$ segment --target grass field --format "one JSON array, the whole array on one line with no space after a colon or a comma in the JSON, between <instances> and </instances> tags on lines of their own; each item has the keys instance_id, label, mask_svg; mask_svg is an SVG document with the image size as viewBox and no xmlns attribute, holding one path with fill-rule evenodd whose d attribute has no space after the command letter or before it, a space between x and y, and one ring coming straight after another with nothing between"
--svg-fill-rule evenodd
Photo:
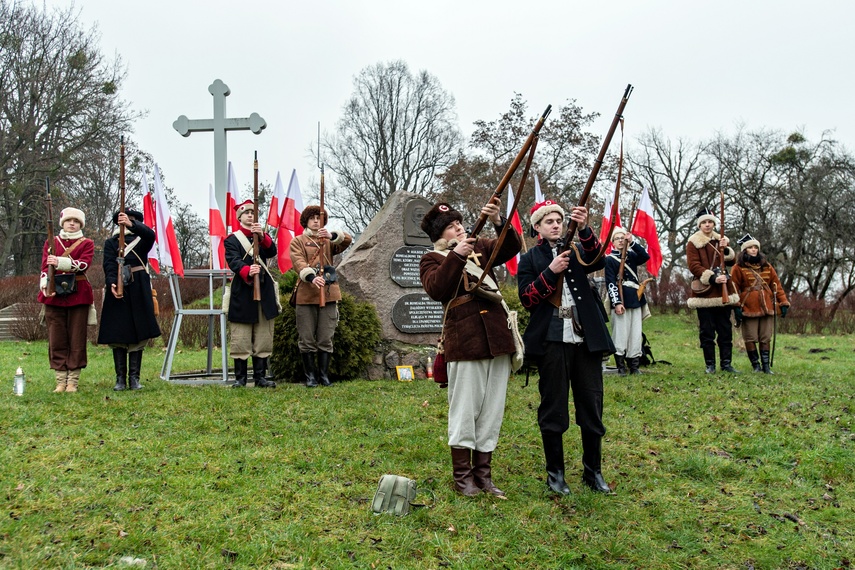
<instances>
[{"instance_id":1,"label":"grass field","mask_svg":"<svg viewBox=\"0 0 855 570\"><path fill-rule=\"evenodd\" d=\"M177 386L157 379L164 354L160 349L145 351L143 391L114 393L110 351L90 346L90 367L83 372L79 394L55 394L44 343L0 343L4 388L0 397L0 429L5 444L0 452L0 567L9 568L169 568L817 568L850 568L855 554L855 436L853 432L855 337L779 336L773 376L750 373L744 353L734 357L742 375L704 375L694 315L655 316L644 324L656 357L673 363L646 368L643 376L606 378L604 476L617 487L614 496L597 495L582 487L578 428L564 436L571 497L548 494L535 415L538 399L535 377L527 388L524 376L511 379L503 431L494 459L494 481L508 494L507 501L485 495L467 499L452 492L446 433L446 394L431 382L355 381L311 391L300 385L285 385L272 390ZM419 482L417 501L427 504L405 517L372 515L369 506L381 474L403 474ZM206 354L192 351L176 356L175 371L202 368ZM12 377L19 364L29 377L24 397L12 395Z\"/></svg>"}]
</instances>

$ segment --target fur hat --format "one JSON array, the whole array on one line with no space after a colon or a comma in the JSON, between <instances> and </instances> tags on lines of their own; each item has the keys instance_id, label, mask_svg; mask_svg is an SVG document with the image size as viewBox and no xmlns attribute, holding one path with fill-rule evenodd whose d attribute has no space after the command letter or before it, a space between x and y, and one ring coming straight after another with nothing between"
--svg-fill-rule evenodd
<instances>
[{"instance_id":1,"label":"fur hat","mask_svg":"<svg viewBox=\"0 0 855 570\"><path fill-rule=\"evenodd\" d=\"M538 225L543 218L549 213L558 212L562 216L562 220L565 216L565 212L563 208L555 202L551 200L545 200L544 202L536 203L530 211L530 222L532 226Z\"/></svg>"},{"instance_id":2,"label":"fur hat","mask_svg":"<svg viewBox=\"0 0 855 570\"><path fill-rule=\"evenodd\" d=\"M444 231L448 225L455 221L462 223L463 219L462 214L451 207L448 203L441 202L434 205L425 215L420 224L421 229L428 235L431 242L436 242L441 238Z\"/></svg>"},{"instance_id":3,"label":"fur hat","mask_svg":"<svg viewBox=\"0 0 855 570\"><path fill-rule=\"evenodd\" d=\"M696 223L699 228L700 224L705 221L712 221L717 224L718 219L708 207L704 207L697 213L696 218Z\"/></svg>"},{"instance_id":4,"label":"fur hat","mask_svg":"<svg viewBox=\"0 0 855 570\"><path fill-rule=\"evenodd\" d=\"M140 212L130 209L126 209L125 214L130 218L132 218L140 222L144 222L144 215ZM113 216L112 219L113 224L116 225L118 224L118 217L120 212L116 211Z\"/></svg>"},{"instance_id":5,"label":"fur hat","mask_svg":"<svg viewBox=\"0 0 855 570\"><path fill-rule=\"evenodd\" d=\"M234 207L235 212L238 219L239 220L242 214L247 211L255 211L255 207L252 200L247 200L240 204L236 204Z\"/></svg>"},{"instance_id":6,"label":"fur hat","mask_svg":"<svg viewBox=\"0 0 855 570\"><path fill-rule=\"evenodd\" d=\"M78 209L69 207L63 209L60 213L60 228L67 219L76 219L80 222L81 230L85 225L85 216L84 212Z\"/></svg>"},{"instance_id":7,"label":"fur hat","mask_svg":"<svg viewBox=\"0 0 855 570\"><path fill-rule=\"evenodd\" d=\"M321 212L320 206L316 205L312 205L305 208L301 214L300 219L300 224L303 228L307 228L310 219L315 216L320 216ZM328 221L328 212L324 209L322 220L322 225L326 225Z\"/></svg>"},{"instance_id":8,"label":"fur hat","mask_svg":"<svg viewBox=\"0 0 855 570\"><path fill-rule=\"evenodd\" d=\"M737 242L741 247L741 251L745 251L748 247L755 246L760 250L760 242L747 233L747 234L738 240Z\"/></svg>"},{"instance_id":9,"label":"fur hat","mask_svg":"<svg viewBox=\"0 0 855 570\"><path fill-rule=\"evenodd\" d=\"M628 233L625 229L619 226L615 226L612 231L611 240L614 241L618 235L623 235L625 236L629 234Z\"/></svg>"}]
</instances>

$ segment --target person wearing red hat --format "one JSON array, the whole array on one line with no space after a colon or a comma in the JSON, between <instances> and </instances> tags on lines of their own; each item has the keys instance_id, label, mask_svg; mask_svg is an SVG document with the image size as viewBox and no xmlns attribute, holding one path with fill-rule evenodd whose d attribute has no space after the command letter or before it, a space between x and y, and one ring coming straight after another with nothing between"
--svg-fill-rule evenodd
<instances>
[{"instance_id":1,"label":"person wearing red hat","mask_svg":"<svg viewBox=\"0 0 855 570\"><path fill-rule=\"evenodd\" d=\"M509 327L509 314L496 285L493 267L485 269L486 262L497 249L494 265L499 265L511 259L520 251L522 244L521 236L510 226L501 243L496 239L467 237L462 215L447 203L441 202L432 207L423 218L420 226L434 244L434 250L425 254L420 260L420 276L423 287L431 298L442 303L445 311L443 334L448 376L448 442L451 452L455 490L466 496L474 496L484 492L498 496L505 495L492 481L492 455L497 445L503 418L507 385L512 369L512 356L516 351L513 334ZM491 200L480 212L493 224L497 235L508 221L500 215L498 201ZM490 288L491 294L470 293L466 288L467 281L473 285L485 273L483 284Z\"/></svg>"},{"instance_id":2,"label":"person wearing red hat","mask_svg":"<svg viewBox=\"0 0 855 570\"><path fill-rule=\"evenodd\" d=\"M278 284L272 277L267 268L268 260L276 259L277 245L256 220L254 204L250 199L234 207L240 227L224 240L225 258L229 267L234 274L230 287L228 315L231 337L229 350L234 360L235 380L233 387L245 387L248 379L248 359L252 355L253 365L253 382L256 387L276 387L275 382L266 379L267 363L273 347L274 320L280 312L278 297ZM260 278L261 301L253 301L253 282L256 275ZM252 236L259 241L259 264L253 258Z\"/></svg>"},{"instance_id":3,"label":"person wearing red hat","mask_svg":"<svg viewBox=\"0 0 855 570\"><path fill-rule=\"evenodd\" d=\"M68 207L60 212L60 234L54 237L53 254L49 253L50 243L46 241L43 249L42 266L38 297L38 301L44 304L45 318L48 334L50 368L55 371L56 385L54 392L77 392L81 370L87 366L87 325L94 300L93 291L86 274L91 264L94 252L94 241L84 237L85 215L81 210ZM54 266L56 291L54 295L47 295L48 266Z\"/></svg>"},{"instance_id":4,"label":"person wearing red hat","mask_svg":"<svg viewBox=\"0 0 855 570\"><path fill-rule=\"evenodd\" d=\"M548 489L563 495L571 494L564 475L563 435L569 428L569 396L572 389L576 422L581 432L582 445L583 483L594 491L605 493L612 492L601 472L601 442L606 430L602 422L603 404L603 387L602 364L603 356L616 351L605 322L606 313L599 296L593 291L587 274L604 268L605 260L586 266L579 262L571 249L559 254L565 232L564 226L565 212L561 206L549 199L533 206L530 216L532 226L539 236L537 244L521 257L517 276L520 301L531 314L524 336L526 357L538 363L540 400L538 419L545 457ZM577 223L580 243L576 248L586 264L592 262L601 247L597 236L587 225L587 209L578 205L571 210L569 218Z\"/></svg>"}]
</instances>

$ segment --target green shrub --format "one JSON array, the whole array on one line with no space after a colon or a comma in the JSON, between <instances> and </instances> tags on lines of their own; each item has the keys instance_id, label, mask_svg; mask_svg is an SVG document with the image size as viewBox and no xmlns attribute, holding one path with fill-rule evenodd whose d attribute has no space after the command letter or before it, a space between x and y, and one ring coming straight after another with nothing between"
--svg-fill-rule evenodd
<instances>
[{"instance_id":1,"label":"green shrub","mask_svg":"<svg viewBox=\"0 0 855 570\"><path fill-rule=\"evenodd\" d=\"M379 344L381 336L381 326L374 307L369 303L356 301L352 295L343 292L342 299L339 303L339 321L334 338L334 351L330 366L330 376L334 379L352 379L362 373L373 361L375 347ZM302 381L303 372L298 346L295 309L289 305L288 301L297 278L296 273L290 270L280 280L280 287L283 309L275 324L273 352L270 361L271 372L277 380L292 381Z\"/></svg>"}]
</instances>

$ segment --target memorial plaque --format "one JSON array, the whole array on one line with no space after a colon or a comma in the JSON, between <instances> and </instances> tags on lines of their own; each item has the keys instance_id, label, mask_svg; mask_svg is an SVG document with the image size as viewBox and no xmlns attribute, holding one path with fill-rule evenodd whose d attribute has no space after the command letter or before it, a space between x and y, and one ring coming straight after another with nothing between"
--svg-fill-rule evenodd
<instances>
[{"instance_id":1,"label":"memorial plaque","mask_svg":"<svg viewBox=\"0 0 855 570\"><path fill-rule=\"evenodd\" d=\"M421 230L421 222L425 215L431 208L433 204L422 198L415 198L408 201L404 209L404 244L409 245L432 246L430 239L426 233Z\"/></svg>"},{"instance_id":2,"label":"memorial plaque","mask_svg":"<svg viewBox=\"0 0 855 570\"><path fill-rule=\"evenodd\" d=\"M443 313L442 304L432 299L425 293L411 293L403 296L396 302L392 310L392 322L398 330L404 333L440 333L442 329Z\"/></svg>"},{"instance_id":3,"label":"memorial plaque","mask_svg":"<svg viewBox=\"0 0 855 570\"><path fill-rule=\"evenodd\" d=\"M420 273L419 266L422 256L430 250L426 247L416 246L404 246L397 249L393 254L390 263L390 277L394 282L403 287L416 287L421 288Z\"/></svg>"}]
</instances>

